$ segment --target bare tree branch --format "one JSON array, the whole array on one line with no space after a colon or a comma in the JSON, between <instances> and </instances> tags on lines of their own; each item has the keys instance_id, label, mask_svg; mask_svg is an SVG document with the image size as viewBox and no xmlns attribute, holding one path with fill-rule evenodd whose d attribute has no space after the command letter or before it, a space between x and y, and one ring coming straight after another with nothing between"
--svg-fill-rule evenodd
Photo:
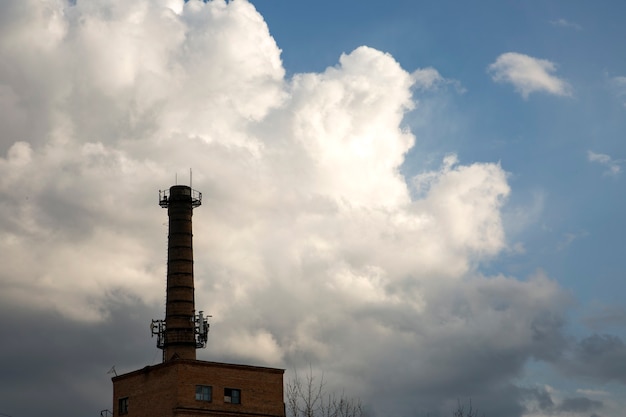
<instances>
[{"instance_id":1,"label":"bare tree branch","mask_svg":"<svg viewBox=\"0 0 626 417\"><path fill-rule=\"evenodd\" d=\"M478 417L478 410L473 408L471 400L469 402L469 406L466 412L465 407L465 406L461 404L460 400L456 400L458 401L457 409L453 412L453 416L456 417Z\"/></svg>"},{"instance_id":2,"label":"bare tree branch","mask_svg":"<svg viewBox=\"0 0 626 417\"><path fill-rule=\"evenodd\" d=\"M286 405L289 417L364 417L363 407L360 400L348 398L343 392L339 395L333 392L327 392L323 374L317 379L313 373L312 368L310 368L308 373L302 380L296 372L294 378L287 382L285 391L286 399Z\"/></svg>"}]
</instances>

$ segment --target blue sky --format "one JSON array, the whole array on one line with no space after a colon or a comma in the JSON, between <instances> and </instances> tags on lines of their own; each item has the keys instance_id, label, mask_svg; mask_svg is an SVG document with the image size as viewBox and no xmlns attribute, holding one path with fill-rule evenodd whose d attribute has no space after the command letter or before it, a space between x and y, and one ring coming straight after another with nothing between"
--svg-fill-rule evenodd
<instances>
[{"instance_id":1,"label":"blue sky","mask_svg":"<svg viewBox=\"0 0 626 417\"><path fill-rule=\"evenodd\" d=\"M329 388L362 399L371 416L448 416L458 399L470 398L488 416L551 417L612 417L626 408L626 302L622 301L626 243L624 176L626 167L626 57L623 52L625 6L622 2L536 1L419 2L234 0L230 1L135 0L7 0L0 4L0 156L0 334L9 335L0 346L0 413L18 417L42 415L84 416L110 407L112 394L108 371L114 364L119 374L157 363L161 356L147 330L150 319L162 317L165 273L166 215L157 205L157 191L182 180L193 167L193 184L205 198L194 214L196 306L213 316L208 345L198 359L285 368L289 379L294 371L324 373ZM31 392L42 393L41 401L32 402Z\"/></svg>"}]
</instances>

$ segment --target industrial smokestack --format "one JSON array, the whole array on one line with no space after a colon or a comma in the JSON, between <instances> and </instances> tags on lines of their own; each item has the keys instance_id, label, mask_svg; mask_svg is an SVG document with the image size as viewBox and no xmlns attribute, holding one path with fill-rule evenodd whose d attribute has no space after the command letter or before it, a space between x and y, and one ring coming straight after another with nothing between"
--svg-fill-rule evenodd
<instances>
[{"instance_id":1,"label":"industrial smokestack","mask_svg":"<svg viewBox=\"0 0 626 417\"><path fill-rule=\"evenodd\" d=\"M159 202L160 206L168 209L169 224L166 299L166 315L165 320L153 320L151 328L153 335L158 335L157 346L163 350L163 362L177 359L196 359L196 348L205 347L208 325L201 312L196 317L194 302L194 289L192 231L192 217L193 209L201 205L201 194L187 186L175 185L167 191L159 192Z\"/></svg>"}]
</instances>

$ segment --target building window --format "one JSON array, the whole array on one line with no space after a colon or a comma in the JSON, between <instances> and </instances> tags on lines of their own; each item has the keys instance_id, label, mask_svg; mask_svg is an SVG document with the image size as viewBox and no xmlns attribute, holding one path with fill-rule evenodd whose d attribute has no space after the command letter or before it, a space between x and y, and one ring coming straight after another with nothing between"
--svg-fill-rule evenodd
<instances>
[{"instance_id":1,"label":"building window","mask_svg":"<svg viewBox=\"0 0 626 417\"><path fill-rule=\"evenodd\" d=\"M123 397L125 398L120 398L118 401L118 411L119 415L128 414L128 397Z\"/></svg>"},{"instance_id":2,"label":"building window","mask_svg":"<svg viewBox=\"0 0 626 417\"><path fill-rule=\"evenodd\" d=\"M196 385L195 398L199 401L205 401L210 402L212 399L212 388L211 386L201 385Z\"/></svg>"},{"instance_id":3,"label":"building window","mask_svg":"<svg viewBox=\"0 0 626 417\"><path fill-rule=\"evenodd\" d=\"M227 403L236 404L240 404L241 402L241 390L237 389L225 388L224 391L224 402Z\"/></svg>"}]
</instances>

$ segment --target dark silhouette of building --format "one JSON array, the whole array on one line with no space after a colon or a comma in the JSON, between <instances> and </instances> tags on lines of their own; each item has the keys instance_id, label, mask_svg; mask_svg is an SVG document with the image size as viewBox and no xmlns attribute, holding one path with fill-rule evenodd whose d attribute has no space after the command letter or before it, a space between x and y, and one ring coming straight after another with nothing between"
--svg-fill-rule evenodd
<instances>
[{"instance_id":1,"label":"dark silhouette of building","mask_svg":"<svg viewBox=\"0 0 626 417\"><path fill-rule=\"evenodd\" d=\"M221 363L196 360L196 349L206 347L209 326L207 318L201 311L196 314L195 307L193 266L192 223L193 209L201 205L202 194L187 186L175 185L168 190L159 192L159 205L168 209L169 225L165 320L152 320L152 335L157 337L157 347L163 350L163 363L113 377L113 416L142 417L250 416L263 417L285 417L283 393L283 369Z\"/></svg>"}]
</instances>

